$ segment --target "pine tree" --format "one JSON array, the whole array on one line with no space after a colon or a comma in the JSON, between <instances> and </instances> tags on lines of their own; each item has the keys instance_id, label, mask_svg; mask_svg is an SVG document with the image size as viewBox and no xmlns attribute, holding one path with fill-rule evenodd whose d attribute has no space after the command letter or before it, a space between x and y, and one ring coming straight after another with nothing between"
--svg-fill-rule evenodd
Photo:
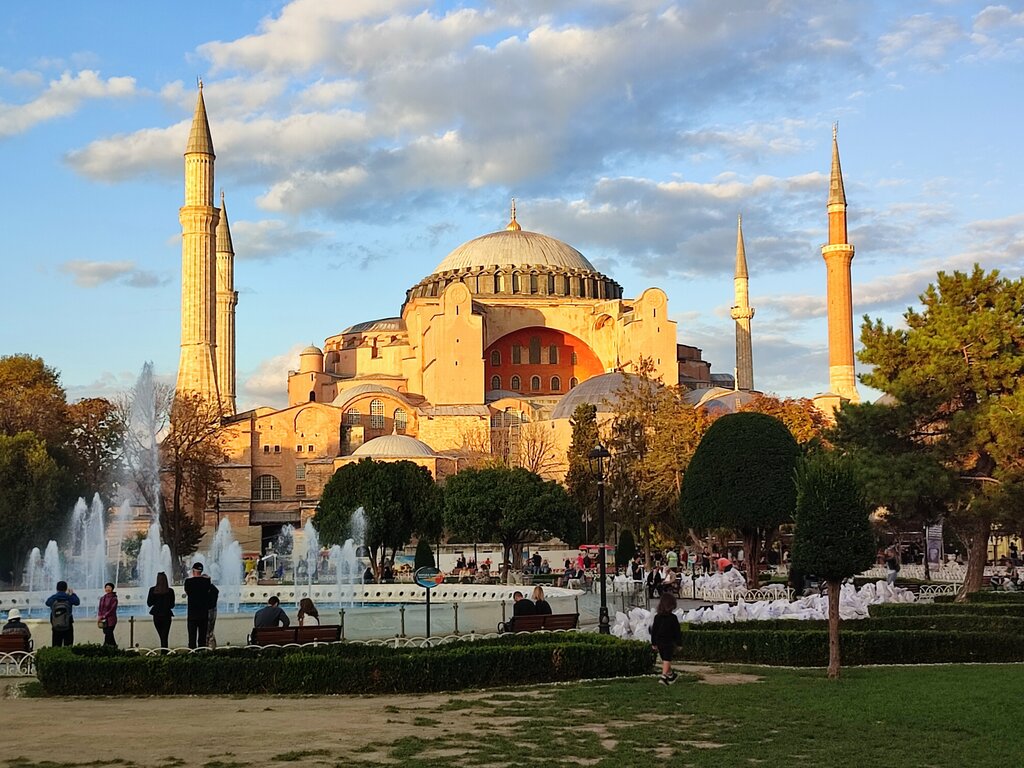
<instances>
[{"instance_id":1,"label":"pine tree","mask_svg":"<svg viewBox=\"0 0 1024 768\"><path fill-rule=\"evenodd\" d=\"M564 482L569 495L580 514L585 539L590 543L590 521L596 510L596 478L589 465L588 454L600 440L596 418L597 410L594 404L581 404L576 408L570 421L572 429L572 439L567 453L568 469Z\"/></svg>"}]
</instances>

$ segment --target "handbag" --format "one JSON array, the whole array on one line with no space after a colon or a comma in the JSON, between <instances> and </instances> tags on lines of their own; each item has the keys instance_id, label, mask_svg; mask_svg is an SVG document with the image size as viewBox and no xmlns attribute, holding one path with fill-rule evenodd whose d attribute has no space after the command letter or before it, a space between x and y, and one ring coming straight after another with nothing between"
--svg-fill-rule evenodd
<instances>
[{"instance_id":1,"label":"handbag","mask_svg":"<svg viewBox=\"0 0 1024 768\"><path fill-rule=\"evenodd\" d=\"M101 630L105 630L107 625L106 623L106 619L101 617L97 621L97 627L101 629Z\"/></svg>"}]
</instances>

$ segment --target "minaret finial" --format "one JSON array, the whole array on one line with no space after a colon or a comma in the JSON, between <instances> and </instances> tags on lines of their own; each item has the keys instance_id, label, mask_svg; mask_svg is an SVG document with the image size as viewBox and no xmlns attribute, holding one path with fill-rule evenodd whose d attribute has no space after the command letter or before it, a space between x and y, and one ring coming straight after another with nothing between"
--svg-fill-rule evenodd
<instances>
[{"instance_id":1,"label":"minaret finial","mask_svg":"<svg viewBox=\"0 0 1024 768\"><path fill-rule=\"evenodd\" d=\"M521 227L516 219L516 203L515 198L511 198L510 217L510 221L506 228L509 231L521 231Z\"/></svg>"},{"instance_id":2,"label":"minaret finial","mask_svg":"<svg viewBox=\"0 0 1024 768\"><path fill-rule=\"evenodd\" d=\"M202 77L198 75L197 80L198 88L201 92L203 88L203 84Z\"/></svg>"},{"instance_id":3,"label":"minaret finial","mask_svg":"<svg viewBox=\"0 0 1024 768\"><path fill-rule=\"evenodd\" d=\"M833 138L834 142L837 138L838 126L838 120L833 123L832 130Z\"/></svg>"}]
</instances>

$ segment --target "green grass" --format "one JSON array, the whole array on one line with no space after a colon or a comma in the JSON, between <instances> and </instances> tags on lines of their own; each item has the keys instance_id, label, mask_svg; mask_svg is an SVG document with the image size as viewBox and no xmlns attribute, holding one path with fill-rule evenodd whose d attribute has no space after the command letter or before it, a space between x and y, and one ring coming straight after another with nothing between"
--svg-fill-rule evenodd
<instances>
[{"instance_id":1,"label":"green grass","mask_svg":"<svg viewBox=\"0 0 1024 768\"><path fill-rule=\"evenodd\" d=\"M863 766L1002 766L1020 747L1019 709L1007 703L1017 701L1024 682L1024 665L847 668L839 681L828 682L822 670L719 667L760 676L760 682L725 685L703 685L684 675L673 687L658 686L653 677L543 687L536 697L496 697L477 704L501 720L498 725L436 736L406 737L394 743L372 745L406 768L438 766L438 752L459 750L461 756L442 760L451 766L494 765L580 765L581 758L589 766L728 766L765 764L798 767L859 768ZM382 764L347 760L352 768Z\"/></svg>"}]
</instances>

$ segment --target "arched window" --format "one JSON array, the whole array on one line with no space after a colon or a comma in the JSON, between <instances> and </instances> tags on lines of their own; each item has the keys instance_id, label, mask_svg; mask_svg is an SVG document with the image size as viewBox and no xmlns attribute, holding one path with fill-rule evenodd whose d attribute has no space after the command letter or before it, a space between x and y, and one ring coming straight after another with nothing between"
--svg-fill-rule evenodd
<instances>
[{"instance_id":1,"label":"arched window","mask_svg":"<svg viewBox=\"0 0 1024 768\"><path fill-rule=\"evenodd\" d=\"M490 390L501 390L501 381L500 376L495 375L491 377L490 386Z\"/></svg>"},{"instance_id":2,"label":"arched window","mask_svg":"<svg viewBox=\"0 0 1024 768\"><path fill-rule=\"evenodd\" d=\"M353 426L357 426L361 424L361 415L357 408L351 408L346 411L344 419L346 425Z\"/></svg>"},{"instance_id":3,"label":"arched window","mask_svg":"<svg viewBox=\"0 0 1024 768\"><path fill-rule=\"evenodd\" d=\"M560 392L561 388L561 384L560 377L556 376L551 378L551 392Z\"/></svg>"},{"instance_id":4,"label":"arched window","mask_svg":"<svg viewBox=\"0 0 1024 768\"><path fill-rule=\"evenodd\" d=\"M547 287L548 294L552 295L556 293L555 282L555 276L552 274L547 274Z\"/></svg>"},{"instance_id":5,"label":"arched window","mask_svg":"<svg viewBox=\"0 0 1024 768\"><path fill-rule=\"evenodd\" d=\"M530 383L531 387L531 391L535 392L540 391L541 385L541 380L539 376L533 376Z\"/></svg>"},{"instance_id":6,"label":"arched window","mask_svg":"<svg viewBox=\"0 0 1024 768\"><path fill-rule=\"evenodd\" d=\"M501 366L501 355L500 350L494 349L491 353L491 364L494 366Z\"/></svg>"},{"instance_id":7,"label":"arched window","mask_svg":"<svg viewBox=\"0 0 1024 768\"><path fill-rule=\"evenodd\" d=\"M376 399L371 401L370 406L370 428L379 430L384 428L385 424L384 413L384 402Z\"/></svg>"},{"instance_id":8,"label":"arched window","mask_svg":"<svg viewBox=\"0 0 1024 768\"><path fill-rule=\"evenodd\" d=\"M512 345L512 364L517 365L522 363L522 346L518 344Z\"/></svg>"},{"instance_id":9,"label":"arched window","mask_svg":"<svg viewBox=\"0 0 1024 768\"><path fill-rule=\"evenodd\" d=\"M535 294L539 292L538 275L535 273L531 273L530 278L530 293Z\"/></svg>"},{"instance_id":10,"label":"arched window","mask_svg":"<svg viewBox=\"0 0 1024 768\"><path fill-rule=\"evenodd\" d=\"M512 274L512 293L522 293L521 284L521 278L520 274L516 272Z\"/></svg>"},{"instance_id":11,"label":"arched window","mask_svg":"<svg viewBox=\"0 0 1024 768\"><path fill-rule=\"evenodd\" d=\"M575 388L578 384L579 383L577 378L576 377L572 377L569 381L569 388L571 389Z\"/></svg>"},{"instance_id":12,"label":"arched window","mask_svg":"<svg viewBox=\"0 0 1024 768\"><path fill-rule=\"evenodd\" d=\"M396 432L400 434L405 434L407 427L407 414L405 410L399 408L394 411L393 418Z\"/></svg>"},{"instance_id":13,"label":"arched window","mask_svg":"<svg viewBox=\"0 0 1024 768\"><path fill-rule=\"evenodd\" d=\"M310 392L309 390L308 398L310 402L315 402L316 400L316 392L311 390Z\"/></svg>"},{"instance_id":14,"label":"arched window","mask_svg":"<svg viewBox=\"0 0 1024 768\"><path fill-rule=\"evenodd\" d=\"M280 481L272 475L261 475L256 478L253 485L252 498L255 501L275 501L281 499L282 489Z\"/></svg>"},{"instance_id":15,"label":"arched window","mask_svg":"<svg viewBox=\"0 0 1024 768\"><path fill-rule=\"evenodd\" d=\"M559 360L558 348L557 345L550 345L549 350L549 364L556 365L558 364Z\"/></svg>"},{"instance_id":16,"label":"arched window","mask_svg":"<svg viewBox=\"0 0 1024 768\"><path fill-rule=\"evenodd\" d=\"M513 376L511 379L510 386L511 390L518 392L521 388L521 382L519 376Z\"/></svg>"}]
</instances>

